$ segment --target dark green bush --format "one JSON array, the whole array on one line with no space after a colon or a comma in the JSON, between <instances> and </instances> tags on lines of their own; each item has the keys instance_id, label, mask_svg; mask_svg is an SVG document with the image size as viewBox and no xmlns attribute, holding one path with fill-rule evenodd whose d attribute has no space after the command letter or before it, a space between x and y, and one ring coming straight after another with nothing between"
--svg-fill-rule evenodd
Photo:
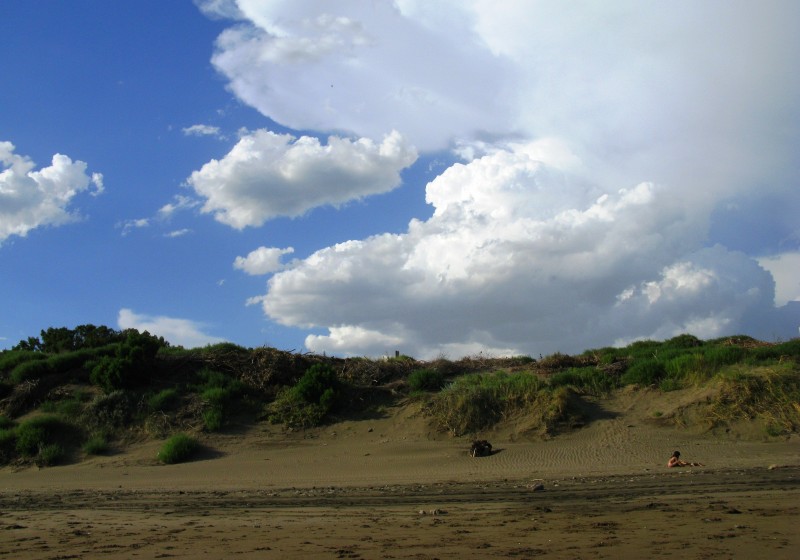
<instances>
[{"instance_id":1,"label":"dark green bush","mask_svg":"<svg viewBox=\"0 0 800 560\"><path fill-rule=\"evenodd\" d=\"M279 391L275 399L268 407L270 422L284 424L287 426L299 428L306 428L320 425L328 412L320 403L310 403L300 398L292 388L286 387Z\"/></svg>"},{"instance_id":2,"label":"dark green bush","mask_svg":"<svg viewBox=\"0 0 800 560\"><path fill-rule=\"evenodd\" d=\"M89 403L86 407L82 415L83 424L90 428L96 429L117 428L126 426L130 423L135 411L135 402L131 394L122 390L99 396Z\"/></svg>"},{"instance_id":3,"label":"dark green bush","mask_svg":"<svg viewBox=\"0 0 800 560\"><path fill-rule=\"evenodd\" d=\"M457 436L480 431L489 428L501 419L523 411L534 412L539 416L543 427L549 426L561 413L560 405L554 406L564 394L561 390L551 391L547 390L546 384L536 376L523 372L509 374L501 371L491 374L470 374L459 378L431 397L427 407L427 412L437 426Z\"/></svg>"},{"instance_id":4,"label":"dark green bush","mask_svg":"<svg viewBox=\"0 0 800 560\"><path fill-rule=\"evenodd\" d=\"M53 372L48 360L44 359L42 360L26 361L19 364L10 371L10 379L13 383L18 384L29 380L38 379Z\"/></svg>"},{"instance_id":5,"label":"dark green bush","mask_svg":"<svg viewBox=\"0 0 800 560\"><path fill-rule=\"evenodd\" d=\"M135 364L130 357L110 357L106 356L95 363L92 368L90 378L92 383L102 388L108 393L121 389L130 387L135 384L134 381L137 373Z\"/></svg>"},{"instance_id":6,"label":"dark green bush","mask_svg":"<svg viewBox=\"0 0 800 560\"><path fill-rule=\"evenodd\" d=\"M327 400L331 400L331 395L335 395L339 385L338 379L332 367L326 364L317 363L311 366L297 383L293 389L294 393L302 400L309 403L319 404L323 399Z\"/></svg>"},{"instance_id":7,"label":"dark green bush","mask_svg":"<svg viewBox=\"0 0 800 560\"><path fill-rule=\"evenodd\" d=\"M206 389L202 392L201 397L205 402L210 404L213 406L224 406L230 401L234 393L230 389L221 387L211 387Z\"/></svg>"},{"instance_id":8,"label":"dark green bush","mask_svg":"<svg viewBox=\"0 0 800 560\"><path fill-rule=\"evenodd\" d=\"M297 427L308 427L319 425L336 404L341 390L341 384L331 366L324 364L318 363L311 366L300 379L295 386L280 391L274 402L270 406L270 421Z\"/></svg>"},{"instance_id":9,"label":"dark green bush","mask_svg":"<svg viewBox=\"0 0 800 560\"><path fill-rule=\"evenodd\" d=\"M108 452L109 448L108 438L102 433L98 433L92 435L86 442L83 447L84 451L85 452L90 455L102 455Z\"/></svg>"},{"instance_id":10,"label":"dark green bush","mask_svg":"<svg viewBox=\"0 0 800 560\"><path fill-rule=\"evenodd\" d=\"M0 465L4 464L10 461L15 454L16 442L16 436L15 423L5 415L0 415Z\"/></svg>"},{"instance_id":11,"label":"dark green bush","mask_svg":"<svg viewBox=\"0 0 800 560\"><path fill-rule=\"evenodd\" d=\"M414 391L436 391L442 388L444 384L444 375L439 371L427 368L415 370L409 375L408 380L409 387Z\"/></svg>"},{"instance_id":12,"label":"dark green bush","mask_svg":"<svg viewBox=\"0 0 800 560\"><path fill-rule=\"evenodd\" d=\"M571 368L566 371L558 372L549 377L548 382L551 387L569 386L579 392L586 393L599 396L608 392L617 387L618 383L616 378L594 367L586 367L582 368Z\"/></svg>"},{"instance_id":13,"label":"dark green bush","mask_svg":"<svg viewBox=\"0 0 800 560\"><path fill-rule=\"evenodd\" d=\"M202 368L196 375L199 381L196 385L196 389L201 392L207 388L218 387L227 387L234 383L235 379L228 375L219 371L208 368Z\"/></svg>"},{"instance_id":14,"label":"dark green bush","mask_svg":"<svg viewBox=\"0 0 800 560\"><path fill-rule=\"evenodd\" d=\"M213 407L204 411L202 415L204 426L205 429L211 432L218 431L224 427L225 423L225 415L223 409L219 407Z\"/></svg>"},{"instance_id":15,"label":"dark green bush","mask_svg":"<svg viewBox=\"0 0 800 560\"><path fill-rule=\"evenodd\" d=\"M553 354L546 356L539 360L538 364L540 368L552 370L561 370L573 367L579 367L581 364L581 359L577 357L557 352Z\"/></svg>"},{"instance_id":16,"label":"dark green bush","mask_svg":"<svg viewBox=\"0 0 800 560\"><path fill-rule=\"evenodd\" d=\"M782 358L792 358L796 360L800 359L800 338L797 338L775 345L775 352Z\"/></svg>"},{"instance_id":17,"label":"dark green bush","mask_svg":"<svg viewBox=\"0 0 800 560\"><path fill-rule=\"evenodd\" d=\"M10 427L6 428L0 428L0 465L10 462L16 454L16 430Z\"/></svg>"},{"instance_id":18,"label":"dark green bush","mask_svg":"<svg viewBox=\"0 0 800 560\"><path fill-rule=\"evenodd\" d=\"M183 433L179 433L168 439L163 445L157 456L162 463L169 464L173 464L188 461L195 453L199 448L199 442L193 438Z\"/></svg>"},{"instance_id":19,"label":"dark green bush","mask_svg":"<svg viewBox=\"0 0 800 560\"><path fill-rule=\"evenodd\" d=\"M9 372L24 362L42 360L48 358L44 353L25 350L8 350L0 353L0 372Z\"/></svg>"},{"instance_id":20,"label":"dark green bush","mask_svg":"<svg viewBox=\"0 0 800 560\"><path fill-rule=\"evenodd\" d=\"M35 463L40 467L57 465L64 460L67 454L63 446L57 443L50 443L41 446L37 455L35 458Z\"/></svg>"},{"instance_id":21,"label":"dark green bush","mask_svg":"<svg viewBox=\"0 0 800 560\"><path fill-rule=\"evenodd\" d=\"M68 417L78 417L82 412L84 407L84 403L80 395L74 395L72 397L57 401L46 401L39 407L42 412L59 414Z\"/></svg>"},{"instance_id":22,"label":"dark green bush","mask_svg":"<svg viewBox=\"0 0 800 560\"><path fill-rule=\"evenodd\" d=\"M47 359L53 373L66 373L83 367L86 362L96 357L96 351L92 349L83 349L75 351L52 355Z\"/></svg>"},{"instance_id":23,"label":"dark green bush","mask_svg":"<svg viewBox=\"0 0 800 560\"><path fill-rule=\"evenodd\" d=\"M56 416L44 415L33 418L22 423L16 428L16 451L26 457L35 457L47 446L53 444L61 445L61 441L69 437L73 428Z\"/></svg>"},{"instance_id":24,"label":"dark green bush","mask_svg":"<svg viewBox=\"0 0 800 560\"><path fill-rule=\"evenodd\" d=\"M126 331L127 335L124 343L117 345L113 356L104 356L93 363L90 378L93 383L99 386L109 393L121 389L129 389L137 387L149 381L155 365L155 358L159 349L166 344L163 340L152 336L146 331L140 334L136 331Z\"/></svg>"},{"instance_id":25,"label":"dark green bush","mask_svg":"<svg viewBox=\"0 0 800 560\"><path fill-rule=\"evenodd\" d=\"M653 385L658 383L666 374L665 366L662 362L654 359L646 359L634 362L620 378L621 383L625 385L633 384L646 385Z\"/></svg>"},{"instance_id":26,"label":"dark green bush","mask_svg":"<svg viewBox=\"0 0 800 560\"><path fill-rule=\"evenodd\" d=\"M236 344L228 342L216 343L218 344L208 345L198 350L204 354L235 354L242 355L248 353L249 349Z\"/></svg>"},{"instance_id":27,"label":"dark green bush","mask_svg":"<svg viewBox=\"0 0 800 560\"><path fill-rule=\"evenodd\" d=\"M663 343L663 347L668 348L688 349L703 346L703 341L690 334L682 334L668 340Z\"/></svg>"},{"instance_id":28,"label":"dark green bush","mask_svg":"<svg viewBox=\"0 0 800 560\"><path fill-rule=\"evenodd\" d=\"M745 358L747 351L743 348L735 346L710 346L703 349L703 359L710 371L715 372L724 366L741 362Z\"/></svg>"},{"instance_id":29,"label":"dark green bush","mask_svg":"<svg viewBox=\"0 0 800 560\"><path fill-rule=\"evenodd\" d=\"M683 379L692 374L703 373L707 370L707 366L703 354L691 353L686 353L672 358L664 362L665 375L674 380Z\"/></svg>"},{"instance_id":30,"label":"dark green bush","mask_svg":"<svg viewBox=\"0 0 800 560\"><path fill-rule=\"evenodd\" d=\"M235 378L215 370L203 369L197 375L203 384L195 386L207 408L203 413L204 428L209 431L218 431L226 425L231 414L235 413L237 407L241 409L242 401L240 397L246 392L245 385Z\"/></svg>"},{"instance_id":31,"label":"dark green bush","mask_svg":"<svg viewBox=\"0 0 800 560\"><path fill-rule=\"evenodd\" d=\"M149 397L147 403L149 410L154 411L167 411L177 406L179 399L179 392L174 388L167 388Z\"/></svg>"},{"instance_id":32,"label":"dark green bush","mask_svg":"<svg viewBox=\"0 0 800 560\"><path fill-rule=\"evenodd\" d=\"M661 391L666 392L674 391L683 388L683 384L680 380L675 378L668 377L661 380L659 387Z\"/></svg>"},{"instance_id":33,"label":"dark green bush","mask_svg":"<svg viewBox=\"0 0 800 560\"><path fill-rule=\"evenodd\" d=\"M632 343L623 349L627 355L635 356L652 356L655 351L661 347L663 343L651 340L640 340Z\"/></svg>"},{"instance_id":34,"label":"dark green bush","mask_svg":"<svg viewBox=\"0 0 800 560\"><path fill-rule=\"evenodd\" d=\"M602 348L592 349L584 351L581 356L588 358L592 358L596 359L598 364L610 364L618 361L617 356L621 354L621 350L613 347L604 347Z\"/></svg>"}]
</instances>

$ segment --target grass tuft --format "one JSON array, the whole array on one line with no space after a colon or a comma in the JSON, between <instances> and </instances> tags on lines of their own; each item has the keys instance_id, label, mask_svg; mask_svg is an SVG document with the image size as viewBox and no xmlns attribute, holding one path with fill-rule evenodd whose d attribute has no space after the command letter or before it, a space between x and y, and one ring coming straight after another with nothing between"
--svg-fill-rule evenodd
<instances>
[{"instance_id":1,"label":"grass tuft","mask_svg":"<svg viewBox=\"0 0 800 560\"><path fill-rule=\"evenodd\" d=\"M189 461L199 448L199 442L193 438L183 433L179 433L168 439L163 445L157 456L159 461L165 464L174 464Z\"/></svg>"},{"instance_id":2,"label":"grass tuft","mask_svg":"<svg viewBox=\"0 0 800 560\"><path fill-rule=\"evenodd\" d=\"M502 371L491 374L470 374L457 379L438 393L432 395L426 409L436 426L457 436L473 433L489 428L504 418L525 410L538 410L546 425L560 413L559 407L551 409L556 400L555 396L556 392L547 390L545 383L535 375L525 372L510 374Z\"/></svg>"},{"instance_id":3,"label":"grass tuft","mask_svg":"<svg viewBox=\"0 0 800 560\"><path fill-rule=\"evenodd\" d=\"M759 418L766 422L768 432L772 435L787 434L800 431L800 378L795 371L782 371L771 368L763 368L759 370L742 373L734 370L731 374L720 376L722 388L717 397L712 400L707 412L711 425L725 425L738 420L751 420Z\"/></svg>"}]
</instances>

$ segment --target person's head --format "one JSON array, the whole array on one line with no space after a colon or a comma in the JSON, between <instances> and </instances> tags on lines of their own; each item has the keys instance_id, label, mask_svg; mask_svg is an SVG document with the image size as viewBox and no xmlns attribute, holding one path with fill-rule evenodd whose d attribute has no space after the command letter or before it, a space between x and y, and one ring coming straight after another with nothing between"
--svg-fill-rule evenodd
<instances>
[{"instance_id":1,"label":"person's head","mask_svg":"<svg viewBox=\"0 0 800 560\"><path fill-rule=\"evenodd\" d=\"M672 455L672 457L679 458L680 456L680 452L678 451L674 451Z\"/></svg>"}]
</instances>

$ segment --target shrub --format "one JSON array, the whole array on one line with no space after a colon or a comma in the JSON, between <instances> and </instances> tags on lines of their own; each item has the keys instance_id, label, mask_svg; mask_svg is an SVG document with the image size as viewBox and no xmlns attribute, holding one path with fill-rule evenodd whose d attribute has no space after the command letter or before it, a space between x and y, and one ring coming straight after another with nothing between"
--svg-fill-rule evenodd
<instances>
[{"instance_id":1,"label":"shrub","mask_svg":"<svg viewBox=\"0 0 800 560\"><path fill-rule=\"evenodd\" d=\"M634 362L621 377L620 380L624 385L634 384L645 385L653 385L658 383L665 375L666 371L663 363L654 359L647 359Z\"/></svg>"},{"instance_id":2,"label":"shrub","mask_svg":"<svg viewBox=\"0 0 800 560\"><path fill-rule=\"evenodd\" d=\"M16 429L10 428L0 428L0 464L8 463L14 456L16 447Z\"/></svg>"},{"instance_id":3,"label":"shrub","mask_svg":"<svg viewBox=\"0 0 800 560\"><path fill-rule=\"evenodd\" d=\"M781 357L788 357L796 359L794 360L800 359L800 338L796 338L780 344L775 345L775 349Z\"/></svg>"},{"instance_id":4,"label":"shrub","mask_svg":"<svg viewBox=\"0 0 800 560\"><path fill-rule=\"evenodd\" d=\"M567 368L581 366L581 360L579 358L558 352L551 355L546 356L538 361L539 368L554 370L562 370Z\"/></svg>"},{"instance_id":5,"label":"shrub","mask_svg":"<svg viewBox=\"0 0 800 560\"><path fill-rule=\"evenodd\" d=\"M703 359L708 366L710 372L714 373L724 366L742 362L748 352L743 348L735 346L709 346L704 349L703 354Z\"/></svg>"},{"instance_id":6,"label":"shrub","mask_svg":"<svg viewBox=\"0 0 800 560\"><path fill-rule=\"evenodd\" d=\"M683 349L699 347L703 345L703 341L690 334L682 334L668 340L663 343L664 348L665 347Z\"/></svg>"},{"instance_id":7,"label":"shrub","mask_svg":"<svg viewBox=\"0 0 800 560\"><path fill-rule=\"evenodd\" d=\"M26 457L35 457L48 445L55 444L64 439L70 435L71 427L56 416L48 415L44 415L33 418L22 423L16 428L16 450L22 455Z\"/></svg>"},{"instance_id":8,"label":"shrub","mask_svg":"<svg viewBox=\"0 0 800 560\"><path fill-rule=\"evenodd\" d=\"M97 353L93 350L88 348L75 351L57 354L50 356L47 361L53 373L64 373L81 368L88 361L96 357Z\"/></svg>"},{"instance_id":9,"label":"shrub","mask_svg":"<svg viewBox=\"0 0 800 560\"><path fill-rule=\"evenodd\" d=\"M66 457L66 453L63 447L57 443L52 443L41 446L34 462L40 467L57 465Z\"/></svg>"},{"instance_id":10,"label":"shrub","mask_svg":"<svg viewBox=\"0 0 800 560\"><path fill-rule=\"evenodd\" d=\"M209 431L219 431L227 422L226 417L232 412L234 405L241 404L236 400L245 392L245 386L238 380L215 370L205 369L197 374L204 384L196 387L200 392L200 397L208 407L203 413L204 428Z\"/></svg>"},{"instance_id":11,"label":"shrub","mask_svg":"<svg viewBox=\"0 0 800 560\"><path fill-rule=\"evenodd\" d=\"M551 409L554 393L546 390L545 384L537 377L528 373L507 374L503 371L488 375L472 374L459 378L431 398L427 411L438 427L458 436L489 428L503 418L524 410L538 409L542 421L547 425L559 412L558 407Z\"/></svg>"},{"instance_id":12,"label":"shrub","mask_svg":"<svg viewBox=\"0 0 800 560\"><path fill-rule=\"evenodd\" d=\"M763 346L749 349L745 360L748 364L755 365L764 365L790 359L797 361L800 360L800 339L797 338L780 344Z\"/></svg>"},{"instance_id":13,"label":"shrub","mask_svg":"<svg viewBox=\"0 0 800 560\"><path fill-rule=\"evenodd\" d=\"M598 396L607 393L618 386L617 380L612 376L594 367L587 367L583 368L571 368L565 371L556 373L549 377L548 382L551 387L557 387L568 386L580 392Z\"/></svg>"},{"instance_id":14,"label":"shrub","mask_svg":"<svg viewBox=\"0 0 800 560\"><path fill-rule=\"evenodd\" d=\"M205 429L212 432L220 430L224 426L225 422L223 409L216 407L205 410L202 416Z\"/></svg>"},{"instance_id":15,"label":"shrub","mask_svg":"<svg viewBox=\"0 0 800 560\"><path fill-rule=\"evenodd\" d=\"M30 361L37 361L47 359L46 355L40 352L25 350L11 350L0 353L0 372L7 372L12 370L22 363Z\"/></svg>"},{"instance_id":16,"label":"shrub","mask_svg":"<svg viewBox=\"0 0 800 560\"><path fill-rule=\"evenodd\" d=\"M300 379L294 387L281 389L275 400L269 407L269 418L271 422L284 424L295 427L309 427L319 425L325 417L334 407L339 397L341 390L341 385L331 365L318 363L311 366Z\"/></svg>"},{"instance_id":17,"label":"shrub","mask_svg":"<svg viewBox=\"0 0 800 560\"><path fill-rule=\"evenodd\" d=\"M51 366L48 360L40 360L26 361L21 363L12 369L10 375L10 379L14 384L19 384L25 381L40 378L52 372Z\"/></svg>"},{"instance_id":18,"label":"shrub","mask_svg":"<svg viewBox=\"0 0 800 560\"><path fill-rule=\"evenodd\" d=\"M673 378L663 378L659 384L660 391L667 392L678 390L683 386L680 380Z\"/></svg>"},{"instance_id":19,"label":"shrub","mask_svg":"<svg viewBox=\"0 0 800 560\"><path fill-rule=\"evenodd\" d=\"M512 366L520 366L527 365L537 362L534 358L528 355L518 355L507 358Z\"/></svg>"},{"instance_id":20,"label":"shrub","mask_svg":"<svg viewBox=\"0 0 800 560\"><path fill-rule=\"evenodd\" d=\"M177 390L173 388L167 388L149 397L147 401L148 408L152 411L164 411L169 410L177 405L179 399L179 395Z\"/></svg>"},{"instance_id":21,"label":"shrub","mask_svg":"<svg viewBox=\"0 0 800 560\"><path fill-rule=\"evenodd\" d=\"M4 464L10 461L14 454L16 446L16 431L14 428L14 422L4 415L0 415L0 464Z\"/></svg>"},{"instance_id":22,"label":"shrub","mask_svg":"<svg viewBox=\"0 0 800 560\"><path fill-rule=\"evenodd\" d=\"M582 356L586 358L593 358L598 364L607 365L618 361L617 356L621 353L620 349L612 347L603 347L584 351Z\"/></svg>"},{"instance_id":23,"label":"shrub","mask_svg":"<svg viewBox=\"0 0 800 560\"><path fill-rule=\"evenodd\" d=\"M63 416L72 418L80 416L83 410L85 402L89 399L89 394L83 391L77 391L60 400L52 401L45 401L40 408L41 412L55 413Z\"/></svg>"},{"instance_id":24,"label":"shrub","mask_svg":"<svg viewBox=\"0 0 800 560\"><path fill-rule=\"evenodd\" d=\"M660 347L661 347L662 343L651 340L641 340L632 343L620 351L628 356L635 359L650 358L654 357Z\"/></svg>"},{"instance_id":25,"label":"shrub","mask_svg":"<svg viewBox=\"0 0 800 560\"><path fill-rule=\"evenodd\" d=\"M323 400L330 402L334 397L339 384L338 379L332 367L326 364L317 363L311 366L300 379L293 389L294 393L305 402L315 404L321 404Z\"/></svg>"},{"instance_id":26,"label":"shrub","mask_svg":"<svg viewBox=\"0 0 800 560\"><path fill-rule=\"evenodd\" d=\"M216 343L218 344L208 345L198 350L204 354L225 354L244 355L250 352L248 349L236 344L228 342Z\"/></svg>"},{"instance_id":27,"label":"shrub","mask_svg":"<svg viewBox=\"0 0 800 560\"><path fill-rule=\"evenodd\" d=\"M269 406L269 420L273 423L281 423L291 427L302 428L306 428L320 425L328 412L320 403L309 403L298 396L298 394L292 388L286 387L279 391L275 399Z\"/></svg>"},{"instance_id":28,"label":"shrub","mask_svg":"<svg viewBox=\"0 0 800 560\"><path fill-rule=\"evenodd\" d=\"M197 376L200 381L196 388L201 391L206 388L219 387L226 387L232 384L233 380L231 377L221 372L208 368L204 368L197 373Z\"/></svg>"},{"instance_id":29,"label":"shrub","mask_svg":"<svg viewBox=\"0 0 800 560\"><path fill-rule=\"evenodd\" d=\"M101 455L106 453L110 447L106 436L102 433L98 433L91 436L86 442L83 447L85 452L90 455Z\"/></svg>"},{"instance_id":30,"label":"shrub","mask_svg":"<svg viewBox=\"0 0 800 560\"><path fill-rule=\"evenodd\" d=\"M90 428L117 428L122 427L128 424L133 416L134 408L134 402L131 396L125 391L115 391L108 394L98 396L86 406L82 416L83 423Z\"/></svg>"},{"instance_id":31,"label":"shrub","mask_svg":"<svg viewBox=\"0 0 800 560\"><path fill-rule=\"evenodd\" d=\"M179 433L168 439L163 445L157 456L162 463L169 464L184 462L190 459L195 452L199 449L199 443L193 438L183 433Z\"/></svg>"},{"instance_id":32,"label":"shrub","mask_svg":"<svg viewBox=\"0 0 800 560\"><path fill-rule=\"evenodd\" d=\"M444 377L441 372L431 369L426 368L413 371L408 378L408 384L413 391L436 391L442 388L444 384Z\"/></svg>"},{"instance_id":33,"label":"shrub","mask_svg":"<svg viewBox=\"0 0 800 560\"><path fill-rule=\"evenodd\" d=\"M708 417L712 424L726 424L731 421L741 419L748 420L759 417L766 421L771 432L780 433L795 433L800 427L800 375L795 371L781 373L768 369L760 371L721 377L723 385L721 391L713 400L708 410Z\"/></svg>"},{"instance_id":34,"label":"shrub","mask_svg":"<svg viewBox=\"0 0 800 560\"><path fill-rule=\"evenodd\" d=\"M127 332L126 341L115 346L114 356L106 355L92 363L90 379L95 384L99 386L109 393L121 389L135 388L148 381L155 365L155 357L160 347L166 344L163 340L152 336L146 332L142 333L132 330Z\"/></svg>"},{"instance_id":35,"label":"shrub","mask_svg":"<svg viewBox=\"0 0 800 560\"><path fill-rule=\"evenodd\" d=\"M676 356L664 362L665 375L672 379L683 379L694 373L700 372L706 370L705 362L702 354L690 353Z\"/></svg>"}]
</instances>

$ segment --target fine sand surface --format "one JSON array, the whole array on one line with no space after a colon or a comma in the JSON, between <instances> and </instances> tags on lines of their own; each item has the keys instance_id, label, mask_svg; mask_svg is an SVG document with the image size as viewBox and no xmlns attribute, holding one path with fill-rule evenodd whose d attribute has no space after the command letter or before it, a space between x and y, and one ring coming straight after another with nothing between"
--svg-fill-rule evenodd
<instances>
[{"instance_id":1,"label":"fine sand surface","mask_svg":"<svg viewBox=\"0 0 800 560\"><path fill-rule=\"evenodd\" d=\"M647 391L627 391L599 404L587 427L543 441L526 433L525 418L482 436L492 441L496 452L488 458L468 457L469 440L434 432L413 407L396 408L377 418L344 422L311 431L289 433L265 423L241 433L200 436L206 448L201 457L189 463L167 466L156 463L157 441L134 445L117 454L59 467L0 470L0 558L29 559L101 558L524 558L645 558L680 554L683 558L797 558L800 542L800 438L766 441L748 426L717 434L676 427L667 419L699 395L681 392L662 395ZM704 462L704 467L666 469L666 461L676 448L686 460Z\"/></svg>"}]
</instances>

